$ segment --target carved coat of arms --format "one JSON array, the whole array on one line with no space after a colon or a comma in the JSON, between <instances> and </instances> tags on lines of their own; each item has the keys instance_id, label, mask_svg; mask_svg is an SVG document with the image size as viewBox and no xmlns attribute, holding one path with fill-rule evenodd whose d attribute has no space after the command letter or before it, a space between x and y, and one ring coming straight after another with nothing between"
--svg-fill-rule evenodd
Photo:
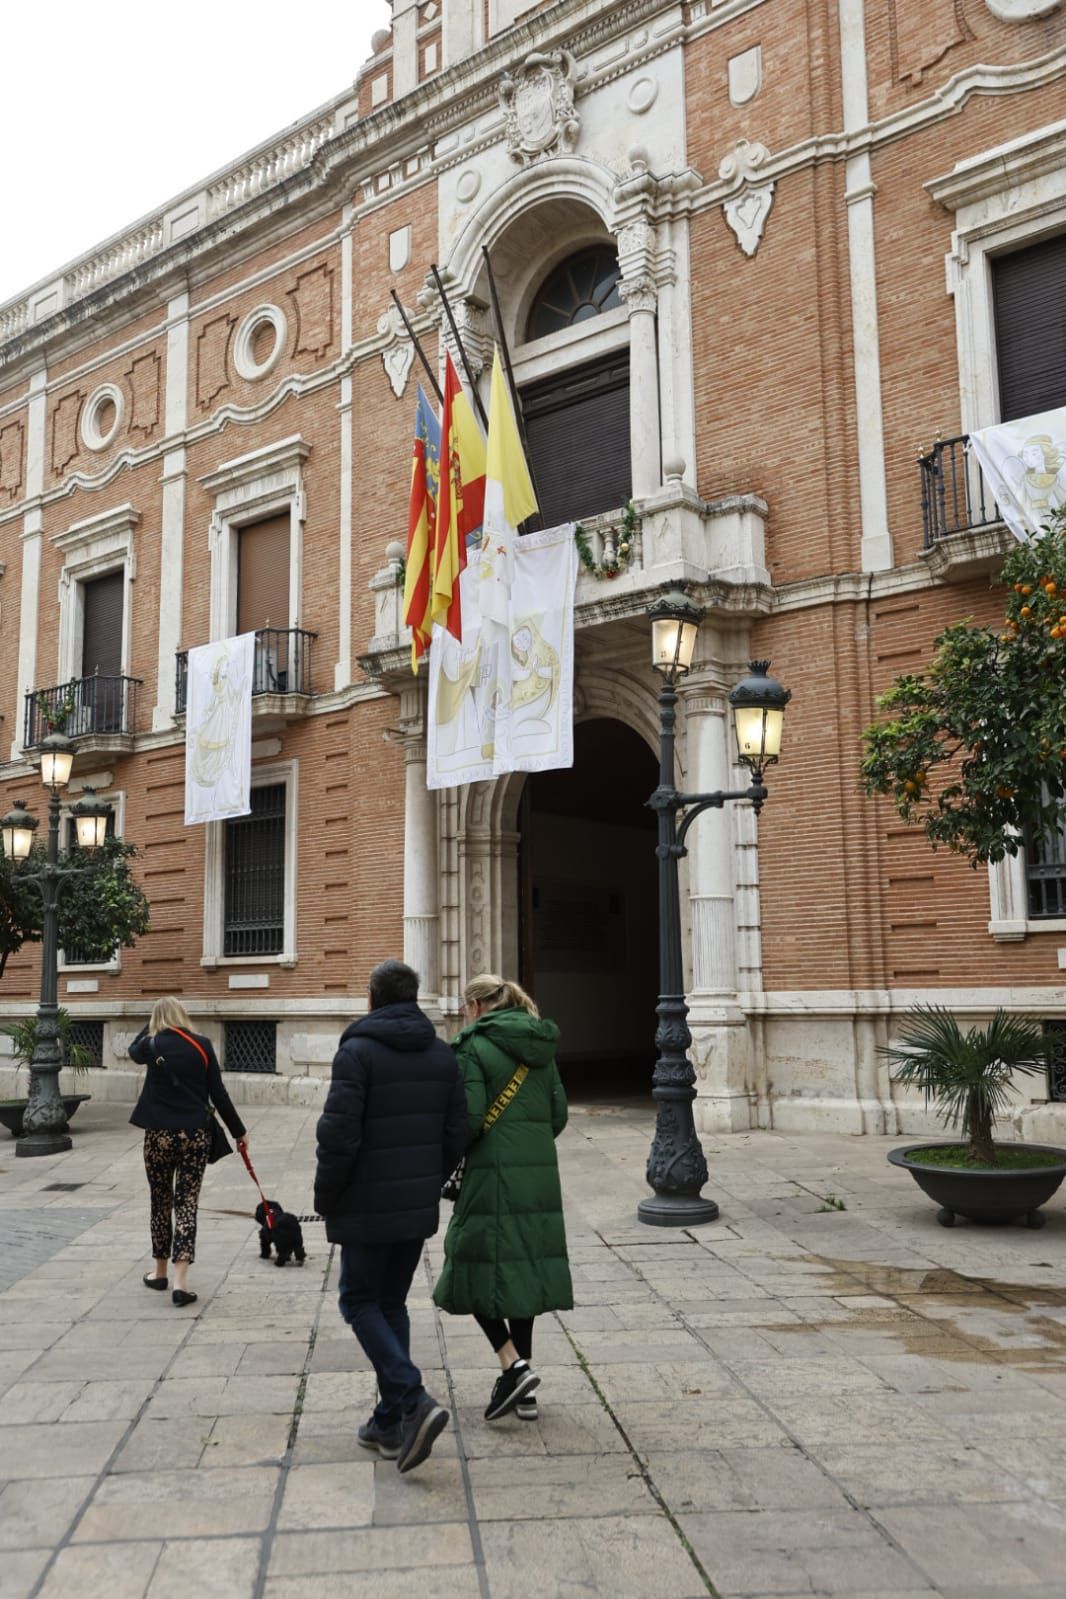
<instances>
[{"instance_id":1,"label":"carved coat of arms","mask_svg":"<svg viewBox=\"0 0 1066 1599\"><path fill-rule=\"evenodd\" d=\"M500 82L499 97L506 121L506 134L512 158L525 165L554 150L567 154L575 148L580 128L580 117L575 107L574 92L580 73L573 55L565 49L548 53L532 53L514 73L505 72Z\"/></svg>"}]
</instances>

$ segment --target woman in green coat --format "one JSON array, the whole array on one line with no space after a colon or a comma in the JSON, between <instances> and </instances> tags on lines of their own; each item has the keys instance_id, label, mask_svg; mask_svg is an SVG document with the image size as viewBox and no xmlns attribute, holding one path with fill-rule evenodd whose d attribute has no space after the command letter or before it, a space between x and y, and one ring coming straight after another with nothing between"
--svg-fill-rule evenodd
<instances>
[{"instance_id":1,"label":"woman in green coat","mask_svg":"<svg viewBox=\"0 0 1066 1599\"><path fill-rule=\"evenodd\" d=\"M433 1295L438 1306L452 1314L473 1314L499 1357L501 1373L484 1416L492 1421L514 1411L523 1419L537 1419L534 1391L541 1381L531 1366L533 1319L547 1311L571 1308L573 1302L555 1140L567 1122L566 1098L554 1056L559 1033L555 1022L541 1018L533 1001L518 984L487 973L471 980L464 991L466 1025L452 1044L462 1070L469 1114L470 1136L460 1194L445 1239L445 1264Z\"/></svg>"}]
</instances>

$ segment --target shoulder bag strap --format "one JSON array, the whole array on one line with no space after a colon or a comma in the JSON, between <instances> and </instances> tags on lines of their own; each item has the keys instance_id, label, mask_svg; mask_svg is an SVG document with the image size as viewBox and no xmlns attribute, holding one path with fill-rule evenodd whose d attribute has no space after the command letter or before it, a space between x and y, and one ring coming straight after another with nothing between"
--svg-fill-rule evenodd
<instances>
[{"instance_id":1,"label":"shoulder bag strap","mask_svg":"<svg viewBox=\"0 0 1066 1599\"><path fill-rule=\"evenodd\" d=\"M157 1053L156 1062L167 1074L172 1086L182 1092L202 1110L204 1107L198 1097L192 1094L191 1089L185 1087L177 1078L162 1056ZM164 1029L176 1032L197 1050L203 1060L205 1069L209 1069L208 1059L205 1052L196 1040L179 1028ZM210 1124L215 1112L209 1101L206 1108L205 1126ZM154 1049L156 1035L151 1036Z\"/></svg>"},{"instance_id":2,"label":"shoulder bag strap","mask_svg":"<svg viewBox=\"0 0 1066 1599\"><path fill-rule=\"evenodd\" d=\"M483 1121L482 1132L486 1132L499 1118L517 1094L525 1078L528 1074L528 1069L524 1064L520 1064L509 1082L490 1106Z\"/></svg>"}]
</instances>

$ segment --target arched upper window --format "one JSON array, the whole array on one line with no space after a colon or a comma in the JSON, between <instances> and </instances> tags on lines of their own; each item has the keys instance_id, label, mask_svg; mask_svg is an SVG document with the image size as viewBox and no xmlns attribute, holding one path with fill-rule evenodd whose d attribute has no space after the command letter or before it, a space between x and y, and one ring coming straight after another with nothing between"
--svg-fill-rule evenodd
<instances>
[{"instance_id":1,"label":"arched upper window","mask_svg":"<svg viewBox=\"0 0 1066 1599\"><path fill-rule=\"evenodd\" d=\"M616 254L613 248L605 244L585 249L565 260L551 272L538 292L528 319L527 338L533 340L556 333L619 305L618 284L621 276Z\"/></svg>"}]
</instances>

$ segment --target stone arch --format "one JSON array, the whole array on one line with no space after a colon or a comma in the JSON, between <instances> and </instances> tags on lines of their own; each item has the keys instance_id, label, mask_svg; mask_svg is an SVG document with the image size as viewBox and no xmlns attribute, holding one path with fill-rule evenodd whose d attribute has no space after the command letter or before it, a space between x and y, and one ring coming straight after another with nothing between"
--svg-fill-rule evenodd
<instances>
[{"instance_id":1,"label":"stone arch","mask_svg":"<svg viewBox=\"0 0 1066 1599\"><path fill-rule=\"evenodd\" d=\"M509 343L523 342L524 318L537 288L547 273L566 256L587 245L613 238L615 173L597 163L571 155L547 161L517 173L492 192L467 223L457 239L447 265L447 276L458 298L475 298L486 303L490 297L481 246L486 245L492 254L496 281L505 302L502 307Z\"/></svg>"}]
</instances>

